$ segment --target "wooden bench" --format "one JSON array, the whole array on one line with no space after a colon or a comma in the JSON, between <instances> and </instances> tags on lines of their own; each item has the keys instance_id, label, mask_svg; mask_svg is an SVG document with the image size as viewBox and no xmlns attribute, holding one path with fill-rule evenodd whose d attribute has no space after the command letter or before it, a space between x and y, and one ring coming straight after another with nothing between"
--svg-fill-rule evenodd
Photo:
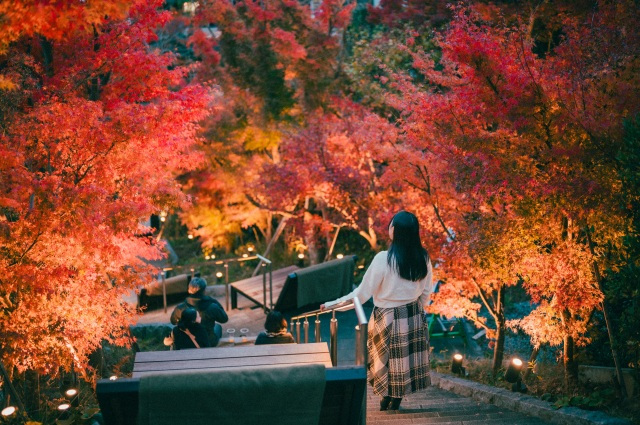
<instances>
[{"instance_id":1,"label":"wooden bench","mask_svg":"<svg viewBox=\"0 0 640 425\"><path fill-rule=\"evenodd\" d=\"M150 374L160 373L164 374L178 372L186 370L197 370L226 369L234 367L253 367L267 365L280 365L318 363L323 364L328 368L332 365L327 343L310 343L304 344L250 345L246 346L195 349L151 352L137 352L135 359L132 377L137 378Z\"/></svg>"},{"instance_id":2,"label":"wooden bench","mask_svg":"<svg viewBox=\"0 0 640 425\"><path fill-rule=\"evenodd\" d=\"M267 273L266 281L267 293L266 295L267 305L264 305L264 299L263 276L262 274L235 282L230 284L231 309L237 309L237 296L240 294L261 307L269 309L271 308L270 304L271 300L277 300L280 296L286 281L289 275L299 269L297 266L290 266L285 268L274 270L272 273L272 293L269 295L269 278Z\"/></svg>"},{"instance_id":3,"label":"wooden bench","mask_svg":"<svg viewBox=\"0 0 640 425\"><path fill-rule=\"evenodd\" d=\"M98 399L106 425L136 425L138 409L140 377L151 374L167 374L198 370L205 370L292 364L319 363L326 365L326 381L319 423L323 425L354 425L359 423L364 415L364 401L366 386L366 372L364 366L332 367L326 343L313 343L309 344L293 344L229 347L159 352L141 352L136 354L133 377L98 381L96 390Z\"/></svg>"}]
</instances>

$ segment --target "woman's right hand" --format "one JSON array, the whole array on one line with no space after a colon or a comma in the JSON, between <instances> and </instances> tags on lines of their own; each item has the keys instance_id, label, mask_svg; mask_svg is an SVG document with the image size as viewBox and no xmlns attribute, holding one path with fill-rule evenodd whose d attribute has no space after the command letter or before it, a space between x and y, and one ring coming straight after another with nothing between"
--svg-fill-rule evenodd
<instances>
[{"instance_id":1,"label":"woman's right hand","mask_svg":"<svg viewBox=\"0 0 640 425\"><path fill-rule=\"evenodd\" d=\"M325 304L321 304L320 307L320 311L325 311L326 309Z\"/></svg>"}]
</instances>

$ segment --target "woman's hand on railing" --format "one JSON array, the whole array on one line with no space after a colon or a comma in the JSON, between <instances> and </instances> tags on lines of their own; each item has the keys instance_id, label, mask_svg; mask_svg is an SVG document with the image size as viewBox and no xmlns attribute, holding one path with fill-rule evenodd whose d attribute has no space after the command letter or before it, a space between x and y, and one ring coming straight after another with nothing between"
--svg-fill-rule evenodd
<instances>
[{"instance_id":1,"label":"woman's hand on railing","mask_svg":"<svg viewBox=\"0 0 640 425\"><path fill-rule=\"evenodd\" d=\"M321 312L326 310L325 304L321 304L319 308Z\"/></svg>"}]
</instances>

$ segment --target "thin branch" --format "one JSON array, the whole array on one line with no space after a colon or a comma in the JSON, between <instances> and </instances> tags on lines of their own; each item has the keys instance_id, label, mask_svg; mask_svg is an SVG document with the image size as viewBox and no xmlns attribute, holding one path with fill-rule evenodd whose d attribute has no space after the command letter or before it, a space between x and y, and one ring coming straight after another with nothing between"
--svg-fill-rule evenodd
<instances>
[{"instance_id":1,"label":"thin branch","mask_svg":"<svg viewBox=\"0 0 640 425\"><path fill-rule=\"evenodd\" d=\"M472 278L472 281L478 292L483 303L487 309L494 319L498 322L498 314L490 304L486 295L477 282L475 278Z\"/></svg>"}]
</instances>

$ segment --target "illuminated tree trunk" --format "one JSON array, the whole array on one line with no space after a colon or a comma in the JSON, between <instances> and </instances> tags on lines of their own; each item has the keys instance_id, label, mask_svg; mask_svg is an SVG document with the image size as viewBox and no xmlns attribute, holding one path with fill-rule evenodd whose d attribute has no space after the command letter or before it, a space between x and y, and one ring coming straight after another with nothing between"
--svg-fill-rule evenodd
<instances>
[{"instance_id":1,"label":"illuminated tree trunk","mask_svg":"<svg viewBox=\"0 0 640 425\"><path fill-rule=\"evenodd\" d=\"M313 218L313 215L310 211L312 201L308 196L305 201L305 210L303 216L303 223L304 241L307 248L309 259L311 265L317 264L319 261L319 253L316 241L315 230L315 226Z\"/></svg>"},{"instance_id":2,"label":"illuminated tree trunk","mask_svg":"<svg viewBox=\"0 0 640 425\"><path fill-rule=\"evenodd\" d=\"M563 355L564 377L565 390L575 387L577 383L578 373L577 363L575 361L575 342L573 337L569 335L568 330L572 323L571 314L569 311L565 310L562 314L563 324L567 330L563 338Z\"/></svg>"},{"instance_id":3,"label":"illuminated tree trunk","mask_svg":"<svg viewBox=\"0 0 640 425\"><path fill-rule=\"evenodd\" d=\"M496 321L496 333L497 331L492 368L494 376L502 366L504 355L504 348L506 328L506 322L504 314L504 288L500 286L495 301L495 309L494 318Z\"/></svg>"},{"instance_id":4,"label":"illuminated tree trunk","mask_svg":"<svg viewBox=\"0 0 640 425\"><path fill-rule=\"evenodd\" d=\"M532 373L537 360L538 355L540 350L540 346L539 345L534 347L531 354L527 365L527 369L525 373L525 378L529 377Z\"/></svg>"},{"instance_id":5,"label":"illuminated tree trunk","mask_svg":"<svg viewBox=\"0 0 640 425\"><path fill-rule=\"evenodd\" d=\"M494 354L492 368L493 373L495 376L500 368L501 368L504 356L505 330L504 317L502 323L497 324L497 334L495 346L494 350Z\"/></svg>"},{"instance_id":6,"label":"illuminated tree trunk","mask_svg":"<svg viewBox=\"0 0 640 425\"><path fill-rule=\"evenodd\" d=\"M610 315L606 303L606 299L603 299L602 304L602 308L611 348L612 356L616 371L616 375L618 382L619 390L624 399L628 396L622 373L619 359L616 348L616 342L612 330L610 319L609 320ZM593 257L593 267L596 280L601 291L604 294L602 282L602 277L599 270L599 266L595 258L595 252L590 230L587 224L585 228L589 248Z\"/></svg>"}]
</instances>

